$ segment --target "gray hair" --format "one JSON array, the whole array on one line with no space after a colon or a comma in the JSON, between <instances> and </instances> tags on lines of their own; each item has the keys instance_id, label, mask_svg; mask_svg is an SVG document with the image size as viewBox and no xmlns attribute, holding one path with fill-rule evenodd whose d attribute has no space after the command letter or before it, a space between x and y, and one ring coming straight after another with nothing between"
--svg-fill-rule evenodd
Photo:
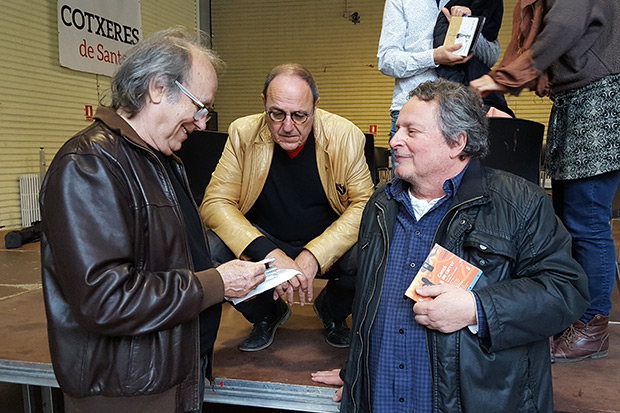
<instances>
[{"instance_id":1,"label":"gray hair","mask_svg":"<svg viewBox=\"0 0 620 413\"><path fill-rule=\"evenodd\" d=\"M315 81L310 71L303 67L302 65L293 63L278 65L270 71L266 78L262 93L265 98L267 98L267 90L270 84L277 75L284 74L298 76L306 82L310 88L313 98L313 105L315 105L319 98L319 92Z\"/></svg>"},{"instance_id":2,"label":"gray hair","mask_svg":"<svg viewBox=\"0 0 620 413\"><path fill-rule=\"evenodd\" d=\"M114 110L121 109L129 113L129 117L133 117L142 110L145 104L150 81L154 78L165 86L168 91L168 96L173 101L178 98L180 90L175 85L175 80L182 83L188 78L191 69L193 52L203 53L217 71L222 69L224 65L214 52L204 45L205 35L198 36L189 34L184 28L172 28L159 31L144 39L127 52L111 82L112 102L111 106Z\"/></svg>"},{"instance_id":3,"label":"gray hair","mask_svg":"<svg viewBox=\"0 0 620 413\"><path fill-rule=\"evenodd\" d=\"M458 134L464 132L467 137L467 142L461 157L482 158L487 155L489 151L488 128L488 120L480 96L462 84L439 78L439 79L422 83L411 92L409 97L415 97L423 101L436 101L438 105L438 120L439 126L448 144L454 144L458 142Z\"/></svg>"}]
</instances>

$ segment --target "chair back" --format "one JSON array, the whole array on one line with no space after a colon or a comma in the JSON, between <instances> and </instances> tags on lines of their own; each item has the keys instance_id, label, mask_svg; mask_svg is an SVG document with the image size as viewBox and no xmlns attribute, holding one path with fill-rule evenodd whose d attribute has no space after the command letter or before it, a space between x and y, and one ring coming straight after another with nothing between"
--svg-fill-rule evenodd
<instances>
[{"instance_id":1,"label":"chair back","mask_svg":"<svg viewBox=\"0 0 620 413\"><path fill-rule=\"evenodd\" d=\"M481 161L482 165L511 172L539 185L541 184L541 153L545 126L538 122L523 119L507 118L489 118L489 129L490 153Z\"/></svg>"},{"instance_id":2,"label":"chair back","mask_svg":"<svg viewBox=\"0 0 620 413\"><path fill-rule=\"evenodd\" d=\"M196 130L189 135L187 140L182 145L181 149L175 153L183 161L193 197L198 206L200 205L204 196L204 192L209 182L222 153L228 137L228 133L206 130L200 131Z\"/></svg>"}]
</instances>

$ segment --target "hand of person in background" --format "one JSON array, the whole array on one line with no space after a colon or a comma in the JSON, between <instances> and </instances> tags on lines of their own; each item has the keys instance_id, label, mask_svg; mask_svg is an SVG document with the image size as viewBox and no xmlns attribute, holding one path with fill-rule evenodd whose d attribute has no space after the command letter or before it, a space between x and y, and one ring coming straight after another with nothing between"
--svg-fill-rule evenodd
<instances>
[{"instance_id":1,"label":"hand of person in background","mask_svg":"<svg viewBox=\"0 0 620 413\"><path fill-rule=\"evenodd\" d=\"M343 387L344 383L340 377L340 369L334 369L326 371L318 371L312 374L312 381L323 384L341 386L336 392L333 397L333 401L338 402L340 401L342 397Z\"/></svg>"},{"instance_id":2,"label":"hand of person in background","mask_svg":"<svg viewBox=\"0 0 620 413\"><path fill-rule=\"evenodd\" d=\"M265 280L265 265L259 263L235 259L220 265L215 269L219 272L224 284L224 297L237 298L245 296Z\"/></svg>"},{"instance_id":3,"label":"hand of person in background","mask_svg":"<svg viewBox=\"0 0 620 413\"><path fill-rule=\"evenodd\" d=\"M454 16L458 17L467 16L471 16L472 14L471 10L467 7L463 6L452 6L449 11L445 6L441 10L446 17L448 21L449 22L450 22L452 17Z\"/></svg>"},{"instance_id":4,"label":"hand of person in background","mask_svg":"<svg viewBox=\"0 0 620 413\"><path fill-rule=\"evenodd\" d=\"M470 60L473 56L473 52L466 56L461 56L453 53L458 50L463 46L460 44L448 45L450 46L443 45L433 50L433 57L435 64L440 65L444 65L451 66L464 63Z\"/></svg>"},{"instance_id":5,"label":"hand of person in background","mask_svg":"<svg viewBox=\"0 0 620 413\"><path fill-rule=\"evenodd\" d=\"M496 82L489 75L485 75L481 77L470 82L469 87L474 91L479 94L483 97L487 96L489 93L494 92L507 93L509 92L508 88Z\"/></svg>"}]
</instances>

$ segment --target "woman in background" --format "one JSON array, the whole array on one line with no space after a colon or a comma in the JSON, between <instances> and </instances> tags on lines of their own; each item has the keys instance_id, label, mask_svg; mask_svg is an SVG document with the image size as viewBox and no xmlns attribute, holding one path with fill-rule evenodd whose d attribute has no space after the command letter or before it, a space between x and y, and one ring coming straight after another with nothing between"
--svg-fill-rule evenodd
<instances>
[{"instance_id":1,"label":"woman in background","mask_svg":"<svg viewBox=\"0 0 620 413\"><path fill-rule=\"evenodd\" d=\"M610 225L611 203L620 181L620 54L617 49L620 42L620 26L616 23L620 15L620 2L604 0L519 0L515 7L511 42L499 67L488 74L470 82L470 87L483 96L492 92L517 94L526 87L541 96L549 96L554 102L549 121L546 151L546 172L552 179L553 203L556 212L573 237L573 254L588 276L591 305L581 317L555 341L552 351L556 362L580 361L586 358L601 358L607 356L609 344L608 324L616 267L616 253Z\"/></svg>"}]
</instances>

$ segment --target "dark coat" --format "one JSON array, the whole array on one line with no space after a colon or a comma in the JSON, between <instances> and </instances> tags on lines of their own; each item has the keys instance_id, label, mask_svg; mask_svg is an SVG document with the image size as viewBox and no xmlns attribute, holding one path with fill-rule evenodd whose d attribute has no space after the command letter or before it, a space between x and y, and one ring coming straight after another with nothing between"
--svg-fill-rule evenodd
<instances>
[{"instance_id":1,"label":"dark coat","mask_svg":"<svg viewBox=\"0 0 620 413\"><path fill-rule=\"evenodd\" d=\"M199 340L198 315L203 308L210 307L217 311L223 298L223 286L217 270L212 269L198 275L194 273L190 250L180 207L164 168L154 153L121 118L109 109L99 109L93 124L65 143L52 162L43 184L40 197L42 216L42 277L52 364L62 391L77 399L96 396L129 400L133 397L159 394L176 387L179 391L171 393L180 410L196 409L201 401L199 396ZM184 177L181 163L178 172Z\"/></svg>"},{"instance_id":2,"label":"dark coat","mask_svg":"<svg viewBox=\"0 0 620 413\"><path fill-rule=\"evenodd\" d=\"M539 187L509 173L482 167L478 161L472 161L466 171L451 208L442 221L433 240L484 271L474 289L478 295L487 318L490 336L483 340L465 328L450 335L427 329L427 344L431 369L433 412L482 412L495 411L518 412L551 412L553 408L549 337L567 327L579 317L589 304L587 282L583 269L571 258L571 238L554 213L548 195ZM345 383L341 412L371 412L368 367L370 335L379 305L390 243L393 238L394 224L398 211L398 203L387 197L384 188L379 188L369 201L363 215L358 244L360 265L353 315L354 321L352 342L348 361L342 375Z\"/></svg>"}]
</instances>

